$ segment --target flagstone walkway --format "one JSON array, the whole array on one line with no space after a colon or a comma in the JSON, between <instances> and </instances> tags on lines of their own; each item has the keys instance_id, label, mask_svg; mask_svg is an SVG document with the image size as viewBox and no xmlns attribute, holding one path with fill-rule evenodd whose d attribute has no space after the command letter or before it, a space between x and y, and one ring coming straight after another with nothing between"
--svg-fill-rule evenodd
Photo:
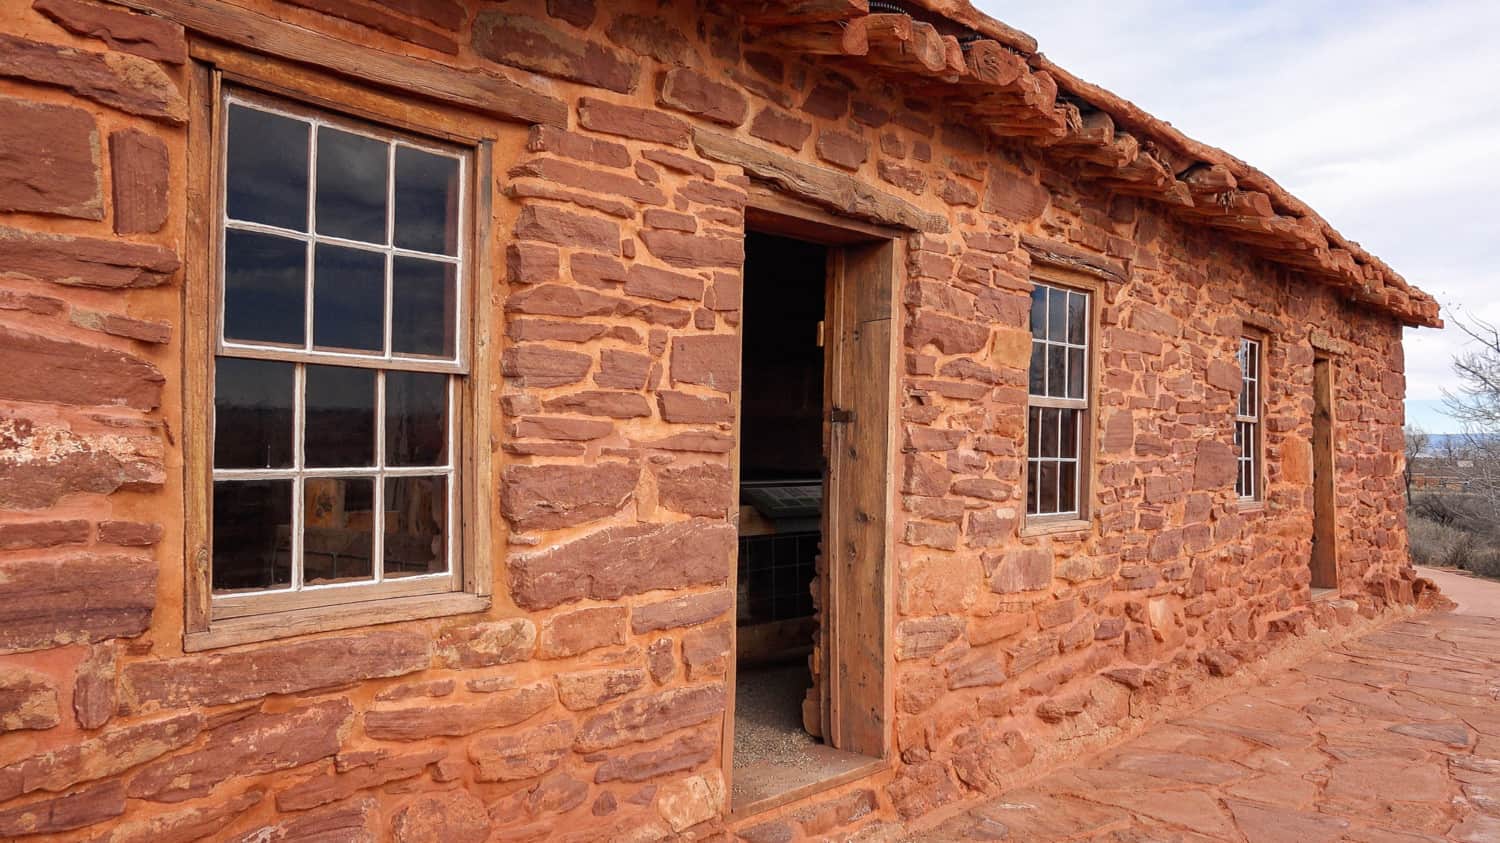
<instances>
[{"instance_id":1,"label":"flagstone walkway","mask_svg":"<svg viewBox=\"0 0 1500 843\"><path fill-rule=\"evenodd\" d=\"M915 837L924 841L1112 841L1116 843L1198 843L1211 840L1244 843L1411 843L1429 841L1500 842L1500 584L1449 575L1438 578L1444 591L1458 600L1460 610L1398 622L1309 661L1269 682L1152 729L1128 744L988 801Z\"/></svg>"}]
</instances>

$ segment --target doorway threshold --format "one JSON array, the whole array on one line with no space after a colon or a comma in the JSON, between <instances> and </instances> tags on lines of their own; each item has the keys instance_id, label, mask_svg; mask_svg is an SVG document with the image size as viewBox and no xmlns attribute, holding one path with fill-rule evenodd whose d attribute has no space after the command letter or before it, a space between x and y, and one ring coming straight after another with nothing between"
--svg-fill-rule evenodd
<instances>
[{"instance_id":1,"label":"doorway threshold","mask_svg":"<svg viewBox=\"0 0 1500 843\"><path fill-rule=\"evenodd\" d=\"M730 823L878 773L887 768L887 762L881 759L837 749L821 744L813 744L805 749L796 764L790 764L762 761L734 768Z\"/></svg>"}]
</instances>

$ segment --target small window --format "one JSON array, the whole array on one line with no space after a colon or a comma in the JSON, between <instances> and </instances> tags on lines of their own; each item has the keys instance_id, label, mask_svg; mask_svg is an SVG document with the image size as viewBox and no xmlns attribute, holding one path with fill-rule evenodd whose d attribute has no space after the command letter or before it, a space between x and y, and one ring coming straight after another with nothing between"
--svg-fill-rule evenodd
<instances>
[{"instance_id":1,"label":"small window","mask_svg":"<svg viewBox=\"0 0 1500 843\"><path fill-rule=\"evenodd\" d=\"M1234 440L1238 461L1236 492L1242 502L1261 500L1260 468L1262 356L1262 342L1251 338L1241 338L1237 356L1242 378L1236 409Z\"/></svg>"},{"instance_id":2,"label":"small window","mask_svg":"<svg viewBox=\"0 0 1500 843\"><path fill-rule=\"evenodd\" d=\"M1086 474L1087 432L1089 428L1090 322L1091 295L1084 291L1034 281L1030 321L1033 340L1029 374L1027 473L1027 515L1065 520L1082 518Z\"/></svg>"},{"instance_id":3,"label":"small window","mask_svg":"<svg viewBox=\"0 0 1500 843\"><path fill-rule=\"evenodd\" d=\"M439 593L460 588L457 533L460 523L461 397L468 372L464 296L470 151L246 93L229 92L222 98L216 323L213 337L209 583L216 616L330 604L398 594Z\"/></svg>"}]
</instances>

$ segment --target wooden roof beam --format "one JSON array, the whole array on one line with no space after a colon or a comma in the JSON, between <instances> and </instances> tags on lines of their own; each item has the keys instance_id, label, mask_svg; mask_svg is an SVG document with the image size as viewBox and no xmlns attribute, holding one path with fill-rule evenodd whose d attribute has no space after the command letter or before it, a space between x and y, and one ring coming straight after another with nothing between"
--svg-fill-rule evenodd
<instances>
[{"instance_id":1,"label":"wooden roof beam","mask_svg":"<svg viewBox=\"0 0 1500 843\"><path fill-rule=\"evenodd\" d=\"M750 24L784 26L845 20L869 14L868 0L757 0L742 4L738 11L741 19Z\"/></svg>"},{"instance_id":2,"label":"wooden roof beam","mask_svg":"<svg viewBox=\"0 0 1500 843\"><path fill-rule=\"evenodd\" d=\"M846 21L818 23L785 27L769 28L757 31L754 36L756 44L774 47L801 55L866 56L870 49L867 32L867 18L854 18Z\"/></svg>"}]
</instances>

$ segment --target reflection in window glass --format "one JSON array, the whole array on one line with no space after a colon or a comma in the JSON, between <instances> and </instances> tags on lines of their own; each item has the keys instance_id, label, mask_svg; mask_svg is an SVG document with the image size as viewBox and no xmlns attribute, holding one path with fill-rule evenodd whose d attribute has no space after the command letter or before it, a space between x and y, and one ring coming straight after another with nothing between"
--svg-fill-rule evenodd
<instances>
[{"instance_id":1,"label":"reflection in window glass","mask_svg":"<svg viewBox=\"0 0 1500 843\"><path fill-rule=\"evenodd\" d=\"M302 558L305 584L312 585L373 579L374 479L369 477L316 477L305 479L303 499L303 537Z\"/></svg>"},{"instance_id":2,"label":"reflection in window glass","mask_svg":"<svg viewBox=\"0 0 1500 843\"><path fill-rule=\"evenodd\" d=\"M457 159L399 145L395 152L395 245L404 249L453 256L457 256L458 234L459 168Z\"/></svg>"},{"instance_id":3,"label":"reflection in window glass","mask_svg":"<svg viewBox=\"0 0 1500 843\"><path fill-rule=\"evenodd\" d=\"M309 125L304 121L240 105L231 105L227 111L226 214L232 219L301 231L307 231Z\"/></svg>"},{"instance_id":4,"label":"reflection in window glass","mask_svg":"<svg viewBox=\"0 0 1500 843\"><path fill-rule=\"evenodd\" d=\"M294 365L285 362L221 357L215 363L214 465L223 468L283 468L293 465L294 383Z\"/></svg>"},{"instance_id":5,"label":"reflection in window glass","mask_svg":"<svg viewBox=\"0 0 1500 843\"><path fill-rule=\"evenodd\" d=\"M387 244L386 229L387 174L389 143L325 126L318 131L316 225L318 234L375 244Z\"/></svg>"},{"instance_id":6,"label":"reflection in window glass","mask_svg":"<svg viewBox=\"0 0 1500 843\"><path fill-rule=\"evenodd\" d=\"M222 102L228 133L223 162L225 198L219 353L214 362L212 537L212 589L226 598L248 592L367 584L453 572L450 524L458 523L453 412L466 375L459 351L466 201L463 182L469 154L436 142L426 149L402 135L291 106L273 108L231 91Z\"/></svg>"},{"instance_id":7,"label":"reflection in window glass","mask_svg":"<svg viewBox=\"0 0 1500 843\"><path fill-rule=\"evenodd\" d=\"M305 333L306 243L281 236L231 229L225 233L224 260L223 334L226 340L302 346Z\"/></svg>"},{"instance_id":8,"label":"reflection in window glass","mask_svg":"<svg viewBox=\"0 0 1500 843\"><path fill-rule=\"evenodd\" d=\"M306 465L312 467L360 467L375 465L375 431L376 373L373 369L315 365L307 365L306 369L304 453Z\"/></svg>"},{"instance_id":9,"label":"reflection in window glass","mask_svg":"<svg viewBox=\"0 0 1500 843\"><path fill-rule=\"evenodd\" d=\"M318 244L315 255L314 311L313 343L315 347L322 349L381 352L384 344L384 280L386 257L378 252L322 244Z\"/></svg>"},{"instance_id":10,"label":"reflection in window glass","mask_svg":"<svg viewBox=\"0 0 1500 843\"><path fill-rule=\"evenodd\" d=\"M224 591L283 588L291 584L292 548L292 482L288 480L251 480L247 481L216 481L213 485L212 513L213 553L211 563L213 590Z\"/></svg>"},{"instance_id":11,"label":"reflection in window glass","mask_svg":"<svg viewBox=\"0 0 1500 843\"><path fill-rule=\"evenodd\" d=\"M392 578L443 572L446 568L447 550L447 485L444 476L389 477L385 484L385 577Z\"/></svg>"},{"instance_id":12,"label":"reflection in window glass","mask_svg":"<svg viewBox=\"0 0 1500 843\"><path fill-rule=\"evenodd\" d=\"M454 355L455 329L453 316L456 312L456 268L453 264L406 257L395 257L394 262L391 344L393 352L398 354L450 358Z\"/></svg>"},{"instance_id":13,"label":"reflection in window glass","mask_svg":"<svg viewBox=\"0 0 1500 843\"><path fill-rule=\"evenodd\" d=\"M439 466L447 463L446 449L448 426L447 418L449 381L448 375L433 373L391 372L386 375L385 426L387 464L393 466Z\"/></svg>"}]
</instances>

